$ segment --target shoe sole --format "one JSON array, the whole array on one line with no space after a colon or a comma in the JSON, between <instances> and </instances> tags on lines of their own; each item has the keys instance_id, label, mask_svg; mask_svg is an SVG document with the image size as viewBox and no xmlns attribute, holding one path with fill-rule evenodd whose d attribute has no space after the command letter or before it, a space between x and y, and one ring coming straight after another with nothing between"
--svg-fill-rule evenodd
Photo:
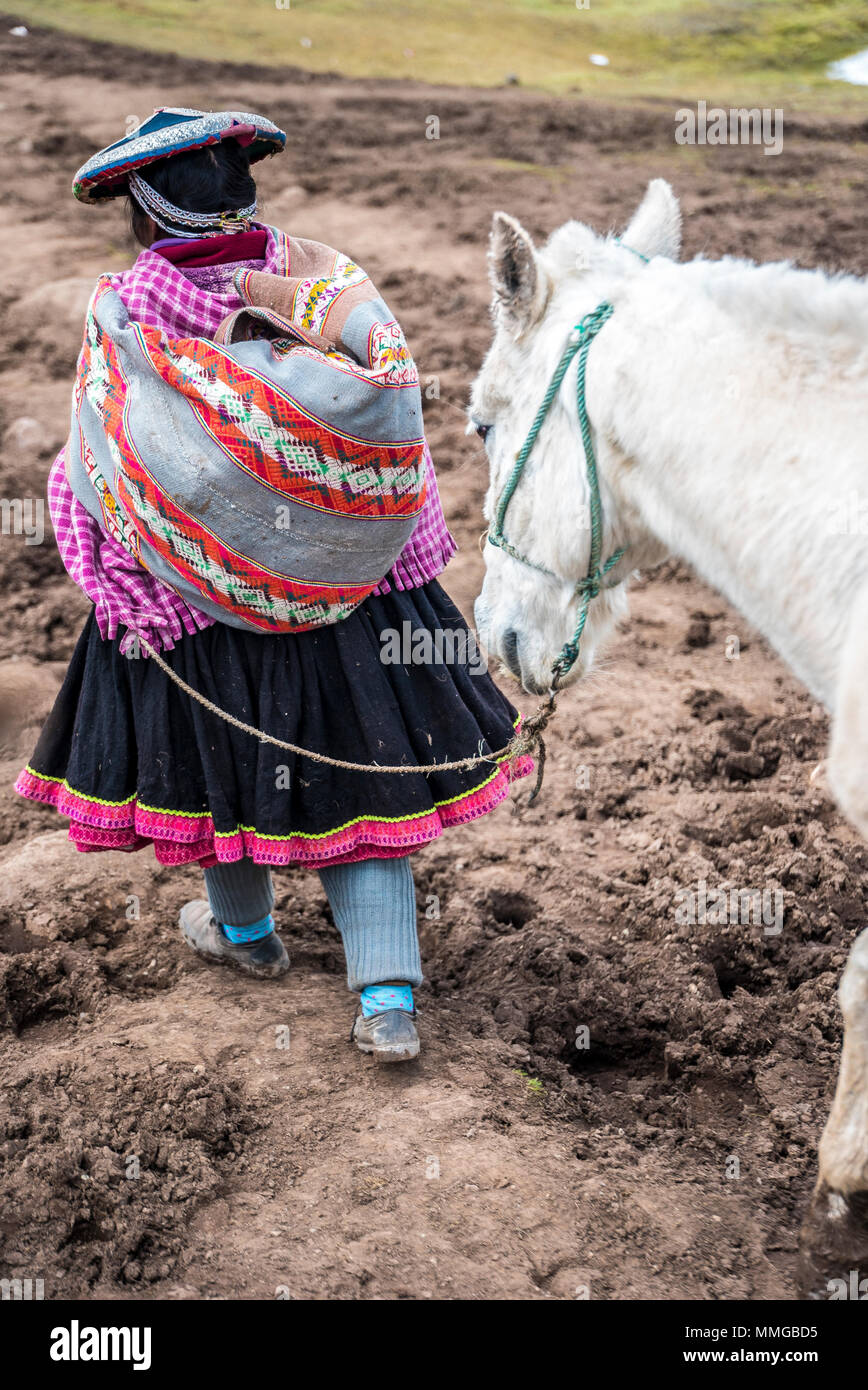
<instances>
[{"instance_id":1,"label":"shoe sole","mask_svg":"<svg viewBox=\"0 0 868 1390\"><path fill-rule=\"evenodd\" d=\"M201 958L209 962L221 964L253 978L276 978L288 972L290 964L289 958L273 965L255 966L248 966L230 956L204 948L191 937L182 922L181 927L184 939L190 948Z\"/></svg>"},{"instance_id":2,"label":"shoe sole","mask_svg":"<svg viewBox=\"0 0 868 1390\"><path fill-rule=\"evenodd\" d=\"M373 1055L376 1061L385 1064L390 1064L414 1060L420 1055L420 1045L418 1041L414 1044L404 1045L390 1049L376 1048L371 1044L363 1044L357 1041L355 1045L359 1051L366 1055Z\"/></svg>"}]
</instances>

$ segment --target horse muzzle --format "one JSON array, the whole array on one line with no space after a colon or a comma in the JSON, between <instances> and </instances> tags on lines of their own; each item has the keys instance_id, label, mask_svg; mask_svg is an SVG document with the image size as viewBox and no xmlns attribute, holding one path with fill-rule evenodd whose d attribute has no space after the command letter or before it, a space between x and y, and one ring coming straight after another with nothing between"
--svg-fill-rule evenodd
<instances>
[{"instance_id":1,"label":"horse muzzle","mask_svg":"<svg viewBox=\"0 0 868 1390\"><path fill-rule=\"evenodd\" d=\"M548 693L552 684L552 677L550 669L540 672L535 671L529 659L528 645L514 628L508 628L493 649L504 667L528 694L542 696Z\"/></svg>"}]
</instances>

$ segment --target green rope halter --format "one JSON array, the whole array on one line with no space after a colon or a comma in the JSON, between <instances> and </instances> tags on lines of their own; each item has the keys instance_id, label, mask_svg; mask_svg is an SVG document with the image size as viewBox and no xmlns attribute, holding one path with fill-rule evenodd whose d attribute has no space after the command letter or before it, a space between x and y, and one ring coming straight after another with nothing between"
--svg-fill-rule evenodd
<instances>
[{"instance_id":1,"label":"green rope halter","mask_svg":"<svg viewBox=\"0 0 868 1390\"><path fill-rule=\"evenodd\" d=\"M553 572L526 557L507 541L503 530L506 513L542 425L572 361L578 355L577 380L577 408L588 477L591 542L587 576L576 584L575 593L580 600L577 622L573 636L563 647L552 668L553 692L578 659L580 646L591 601L607 586L603 580L625 553L624 548L617 549L601 567L600 561L602 542L602 508L592 432L586 404L586 371L588 354L593 340L614 312L613 304L605 301L580 321L572 331L526 438L518 454L497 505L493 528L489 530L488 540L513 558L555 579Z\"/></svg>"}]
</instances>

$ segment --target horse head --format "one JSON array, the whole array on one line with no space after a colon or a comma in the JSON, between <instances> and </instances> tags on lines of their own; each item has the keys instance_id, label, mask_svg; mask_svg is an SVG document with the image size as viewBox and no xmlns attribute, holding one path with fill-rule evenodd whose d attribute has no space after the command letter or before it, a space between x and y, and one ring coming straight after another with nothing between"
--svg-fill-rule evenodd
<instances>
[{"instance_id":1,"label":"horse head","mask_svg":"<svg viewBox=\"0 0 868 1390\"><path fill-rule=\"evenodd\" d=\"M680 248L680 207L668 183L654 180L622 239L600 237L584 224L568 221L539 250L520 223L501 211L494 215L489 254L489 272L493 293L494 339L471 392L470 427L483 438L490 463L490 481L484 510L490 527L519 452L574 327L603 302L618 304L642 272L644 260L660 256L676 259ZM486 576L474 611L482 642L531 693L544 693L552 684L552 667L577 626L577 588L588 574L591 552L591 493L577 414L576 365L573 361L553 398L503 519L508 548L485 544ZM587 365L587 410L599 462L603 558L630 542L629 519L618 515L607 482L607 459L615 445L607 436L595 401L617 388L614 364L599 362L599 349L593 348ZM632 550L590 604L573 676L586 674L626 606L626 576L635 565L659 558L644 541L641 555Z\"/></svg>"}]
</instances>

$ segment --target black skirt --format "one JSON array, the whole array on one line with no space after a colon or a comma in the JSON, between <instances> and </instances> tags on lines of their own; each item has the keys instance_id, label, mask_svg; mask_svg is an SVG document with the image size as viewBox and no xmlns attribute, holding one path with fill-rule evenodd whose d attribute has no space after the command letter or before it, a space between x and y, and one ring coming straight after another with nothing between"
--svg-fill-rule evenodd
<instances>
[{"instance_id":1,"label":"black skirt","mask_svg":"<svg viewBox=\"0 0 868 1390\"><path fill-rule=\"evenodd\" d=\"M120 639L102 640L92 614L79 639L60 693L30 763L16 783L22 795L52 804L71 821L70 836L81 850L137 849L151 842L161 863L232 861L245 855L260 863L317 865L405 854L439 836L444 828L483 816L507 796L510 780L532 770L530 757L485 763L468 770L394 775L338 769L277 748L235 728L191 699L151 659L120 654ZM485 672L459 611L436 581L412 590L371 597L343 622L301 634L261 635L218 623L183 639L163 658L192 688L233 716L274 736L344 761L387 765L436 763L504 750L517 726L517 713Z\"/></svg>"}]
</instances>

